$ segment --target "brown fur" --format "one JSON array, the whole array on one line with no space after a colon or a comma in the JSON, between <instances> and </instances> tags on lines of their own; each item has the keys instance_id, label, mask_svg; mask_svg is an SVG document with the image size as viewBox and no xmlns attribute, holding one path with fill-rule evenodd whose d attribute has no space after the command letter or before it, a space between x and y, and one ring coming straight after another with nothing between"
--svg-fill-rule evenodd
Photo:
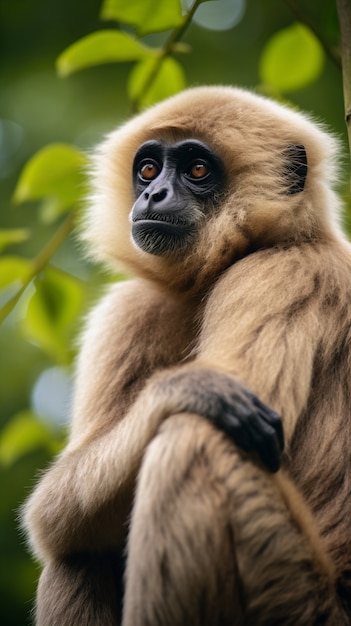
<instances>
[{"instance_id":1,"label":"brown fur","mask_svg":"<svg viewBox=\"0 0 351 626\"><path fill-rule=\"evenodd\" d=\"M25 506L25 522L34 552L45 563L38 596L37 623L41 626L114 626L120 621L120 555L128 541L123 626L231 625L236 626L339 626L351 624L350 464L351 402L350 387L351 249L339 227L339 201L332 188L337 147L335 140L304 116L242 90L226 88L201 88L185 92L140 115L109 136L95 157L95 194L86 219L86 238L93 243L98 257L120 262L140 278L113 287L89 318L78 363L72 430L68 446L43 477ZM130 239L128 217L133 201L131 170L133 155L141 143L150 138L178 139L191 136L209 143L226 165L226 188L219 206L201 230L197 245L174 264L170 258L152 256L136 248ZM181 412L182 398L171 377L178 371L191 373L201 368L225 373L242 381L283 417L286 444L282 471L270 475L255 457L243 452L201 416ZM284 185L284 150L291 144L305 144L309 170L304 191L289 196Z\"/></svg>"}]
</instances>

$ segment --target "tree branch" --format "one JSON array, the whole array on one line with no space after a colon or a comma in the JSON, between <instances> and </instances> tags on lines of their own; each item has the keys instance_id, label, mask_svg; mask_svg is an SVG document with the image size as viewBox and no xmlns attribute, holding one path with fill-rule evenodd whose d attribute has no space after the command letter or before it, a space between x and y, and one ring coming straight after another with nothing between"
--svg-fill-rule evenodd
<instances>
[{"instance_id":1,"label":"tree branch","mask_svg":"<svg viewBox=\"0 0 351 626\"><path fill-rule=\"evenodd\" d=\"M340 27L341 43L342 68L344 101L345 113L345 118L348 134L350 152L351 154L351 0L336 0L339 22Z\"/></svg>"}]
</instances>

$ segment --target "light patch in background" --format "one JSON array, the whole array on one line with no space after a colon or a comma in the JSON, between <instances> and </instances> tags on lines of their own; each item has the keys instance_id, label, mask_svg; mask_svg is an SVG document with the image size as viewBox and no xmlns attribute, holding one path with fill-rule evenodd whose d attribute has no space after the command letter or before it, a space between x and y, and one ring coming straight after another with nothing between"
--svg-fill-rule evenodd
<instances>
[{"instance_id":1,"label":"light patch in background","mask_svg":"<svg viewBox=\"0 0 351 626\"><path fill-rule=\"evenodd\" d=\"M13 170L15 166L15 162L14 158L22 144L24 135L22 127L18 124L10 120L4 119L0 119L0 179L6 178Z\"/></svg>"},{"instance_id":2,"label":"light patch in background","mask_svg":"<svg viewBox=\"0 0 351 626\"><path fill-rule=\"evenodd\" d=\"M67 369L60 367L53 367L43 371L37 380L33 388L31 401L33 411L45 422L58 426L66 425L69 422L72 397L72 379Z\"/></svg>"},{"instance_id":3,"label":"light patch in background","mask_svg":"<svg viewBox=\"0 0 351 626\"><path fill-rule=\"evenodd\" d=\"M246 3L245 0L211 0L200 5L193 18L193 22L209 30L222 31L231 29L239 23L243 17ZM183 7L189 9L193 4L193 0L183 0Z\"/></svg>"}]
</instances>

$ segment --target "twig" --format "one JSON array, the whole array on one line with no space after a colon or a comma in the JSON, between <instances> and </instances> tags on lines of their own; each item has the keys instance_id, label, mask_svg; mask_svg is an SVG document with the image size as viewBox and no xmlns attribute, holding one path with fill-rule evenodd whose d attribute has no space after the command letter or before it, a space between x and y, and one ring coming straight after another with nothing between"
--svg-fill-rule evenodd
<instances>
[{"instance_id":1,"label":"twig","mask_svg":"<svg viewBox=\"0 0 351 626\"><path fill-rule=\"evenodd\" d=\"M138 111L140 98L148 92L154 82L165 58L171 54L175 45L182 37L191 22L194 14L198 7L204 0L195 0L190 10L186 14L182 23L171 32L169 36L156 59L151 71L150 72L140 90L138 95L133 99L132 106L132 112L134 113Z\"/></svg>"},{"instance_id":2,"label":"twig","mask_svg":"<svg viewBox=\"0 0 351 626\"><path fill-rule=\"evenodd\" d=\"M18 290L6 303L0 310L0 324L10 314L28 286L38 273L40 273L46 266L54 254L64 241L73 228L74 218L74 212L72 211L56 231L53 236L35 258L31 261L32 269L26 278L22 286Z\"/></svg>"}]
</instances>

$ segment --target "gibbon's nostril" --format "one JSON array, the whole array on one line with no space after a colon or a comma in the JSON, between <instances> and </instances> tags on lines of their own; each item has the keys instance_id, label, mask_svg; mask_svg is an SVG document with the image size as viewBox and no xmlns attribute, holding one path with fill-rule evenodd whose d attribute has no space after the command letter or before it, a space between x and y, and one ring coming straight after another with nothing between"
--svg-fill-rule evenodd
<instances>
[{"instance_id":1,"label":"gibbon's nostril","mask_svg":"<svg viewBox=\"0 0 351 626\"><path fill-rule=\"evenodd\" d=\"M167 189L164 188L157 192L153 193L151 197L154 202L160 202L164 200L166 198L167 194Z\"/></svg>"}]
</instances>

